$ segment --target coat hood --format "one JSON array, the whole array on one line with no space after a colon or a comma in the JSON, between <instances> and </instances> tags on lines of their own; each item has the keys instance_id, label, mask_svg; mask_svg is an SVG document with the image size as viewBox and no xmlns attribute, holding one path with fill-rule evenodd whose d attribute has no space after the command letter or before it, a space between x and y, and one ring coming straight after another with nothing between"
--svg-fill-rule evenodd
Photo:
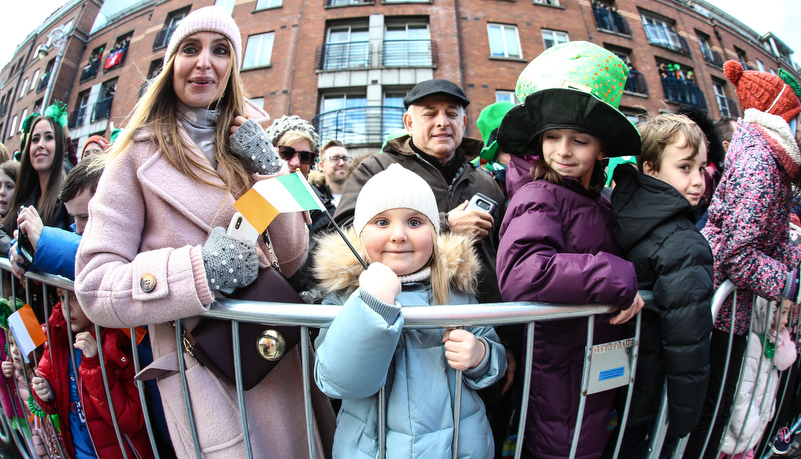
<instances>
[{"instance_id":1,"label":"coat hood","mask_svg":"<svg viewBox=\"0 0 801 459\"><path fill-rule=\"evenodd\" d=\"M358 288L360 274L365 270L337 232L319 237L313 256L313 271L325 295L343 290L352 291ZM464 235L452 233L447 233L437 236L437 242L447 274L450 288L454 291L474 295L476 288L476 284L481 268L474 248L472 239ZM368 257L364 246L352 227L347 227L344 232L363 260L367 261Z\"/></svg>"},{"instance_id":2,"label":"coat hood","mask_svg":"<svg viewBox=\"0 0 801 459\"><path fill-rule=\"evenodd\" d=\"M665 222L673 219L678 216L683 216L695 223L696 215L688 200L669 184L648 175L641 173L632 167L617 167L614 172L614 180L616 185L611 198L615 229L614 230L619 245L625 251L631 250L639 241Z\"/></svg>"}]
</instances>

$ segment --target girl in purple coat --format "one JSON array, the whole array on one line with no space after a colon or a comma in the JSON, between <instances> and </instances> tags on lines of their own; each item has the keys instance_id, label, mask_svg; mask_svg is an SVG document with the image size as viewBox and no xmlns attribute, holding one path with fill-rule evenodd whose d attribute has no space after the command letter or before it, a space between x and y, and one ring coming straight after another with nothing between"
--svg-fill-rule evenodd
<instances>
[{"instance_id":1,"label":"girl in purple coat","mask_svg":"<svg viewBox=\"0 0 801 459\"><path fill-rule=\"evenodd\" d=\"M571 42L548 49L528 65L517 81L517 95L525 103L515 107L506 115L499 129L498 141L502 149L512 154L507 181L510 202L501 229L497 265L499 285L504 301L542 301L575 304L601 303L617 305L622 311L616 315L597 316L595 320L595 344L617 340L620 332L618 325L634 317L644 303L637 293L637 281L633 265L618 256L612 230L610 202L599 194L605 182L603 157L640 154L640 138L635 128L617 109L628 70L622 61L604 49L586 42ZM524 444L524 457L563 458L569 455L576 425L583 365L587 320L582 318L536 323L531 380ZM603 452L615 391L608 391L587 397L576 458L588 459L600 457Z\"/></svg>"}]
</instances>

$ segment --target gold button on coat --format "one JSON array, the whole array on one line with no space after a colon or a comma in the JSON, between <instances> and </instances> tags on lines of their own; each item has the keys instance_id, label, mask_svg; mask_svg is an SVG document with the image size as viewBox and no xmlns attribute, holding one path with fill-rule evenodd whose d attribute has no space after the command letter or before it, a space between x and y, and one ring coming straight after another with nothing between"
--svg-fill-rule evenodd
<instances>
[{"instance_id":1,"label":"gold button on coat","mask_svg":"<svg viewBox=\"0 0 801 459\"><path fill-rule=\"evenodd\" d=\"M140 280L140 286L143 291L147 293L151 292L155 289L156 285L156 277L152 274L149 273L142 276Z\"/></svg>"}]
</instances>

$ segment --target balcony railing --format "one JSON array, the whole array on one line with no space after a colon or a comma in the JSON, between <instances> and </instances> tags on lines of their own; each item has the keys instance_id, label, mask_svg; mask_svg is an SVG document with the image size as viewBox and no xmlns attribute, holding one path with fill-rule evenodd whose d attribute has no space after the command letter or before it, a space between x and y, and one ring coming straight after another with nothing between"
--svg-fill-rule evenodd
<instances>
[{"instance_id":1,"label":"balcony railing","mask_svg":"<svg viewBox=\"0 0 801 459\"><path fill-rule=\"evenodd\" d=\"M644 24L644 27L649 43L663 47L683 54L687 56L691 56L691 52L688 45L687 41L675 31L662 25Z\"/></svg>"},{"instance_id":2,"label":"balcony railing","mask_svg":"<svg viewBox=\"0 0 801 459\"><path fill-rule=\"evenodd\" d=\"M95 78L98 73L99 68L100 64L100 59L96 59L89 64L84 67L82 71L80 79L80 84L91 79Z\"/></svg>"},{"instance_id":3,"label":"balcony railing","mask_svg":"<svg viewBox=\"0 0 801 459\"><path fill-rule=\"evenodd\" d=\"M701 49L703 57L706 62L719 68L723 68L723 60L721 56L718 52L714 51L707 47L702 46Z\"/></svg>"},{"instance_id":4,"label":"balcony railing","mask_svg":"<svg viewBox=\"0 0 801 459\"><path fill-rule=\"evenodd\" d=\"M432 40L384 40L382 48L382 65L387 67L402 66L431 66L437 64L437 52L436 43Z\"/></svg>"},{"instance_id":5,"label":"balcony railing","mask_svg":"<svg viewBox=\"0 0 801 459\"><path fill-rule=\"evenodd\" d=\"M339 6L358 5L362 5L375 4L374 0L324 0L324 6L326 7Z\"/></svg>"},{"instance_id":6,"label":"balcony railing","mask_svg":"<svg viewBox=\"0 0 801 459\"><path fill-rule=\"evenodd\" d=\"M686 80L670 77L662 77L661 79L666 99L673 102L696 106L707 110L707 106L703 92L693 83Z\"/></svg>"},{"instance_id":7,"label":"balcony railing","mask_svg":"<svg viewBox=\"0 0 801 459\"><path fill-rule=\"evenodd\" d=\"M178 24L174 25L174 26L161 29L157 34L154 42L153 49L154 51L163 48L167 46L172 35L177 28Z\"/></svg>"},{"instance_id":8,"label":"balcony railing","mask_svg":"<svg viewBox=\"0 0 801 459\"><path fill-rule=\"evenodd\" d=\"M127 47L110 53L106 59L104 67L104 72L118 67L123 65L125 58L127 54Z\"/></svg>"},{"instance_id":9,"label":"balcony railing","mask_svg":"<svg viewBox=\"0 0 801 459\"><path fill-rule=\"evenodd\" d=\"M405 111L402 107L378 106L368 106L342 109L321 113L313 118L312 123L322 139L337 139L348 145L360 145L369 144L380 145L390 132L403 128L403 115Z\"/></svg>"},{"instance_id":10,"label":"balcony railing","mask_svg":"<svg viewBox=\"0 0 801 459\"><path fill-rule=\"evenodd\" d=\"M638 94L648 95L648 91L647 84L645 80L644 75L640 72L636 70L632 69L629 73L626 83L624 87L624 91L626 91Z\"/></svg>"},{"instance_id":11,"label":"balcony railing","mask_svg":"<svg viewBox=\"0 0 801 459\"><path fill-rule=\"evenodd\" d=\"M51 73L45 73L41 78L37 86L37 93L42 91L46 89L49 82L50 74Z\"/></svg>"},{"instance_id":12,"label":"balcony railing","mask_svg":"<svg viewBox=\"0 0 801 459\"><path fill-rule=\"evenodd\" d=\"M721 117L731 116L734 117L738 117L739 113L737 105L735 101L729 98L720 95L716 95L718 107L720 111Z\"/></svg>"},{"instance_id":13,"label":"balcony railing","mask_svg":"<svg viewBox=\"0 0 801 459\"><path fill-rule=\"evenodd\" d=\"M340 70L358 68L366 68L370 66L370 42L364 41L362 42L336 43L325 44L318 48L315 59L318 70Z\"/></svg>"},{"instance_id":14,"label":"balcony railing","mask_svg":"<svg viewBox=\"0 0 801 459\"><path fill-rule=\"evenodd\" d=\"M618 12L612 11L603 5L595 3L593 7L597 28L616 33L631 36L631 31L625 18L621 16Z\"/></svg>"},{"instance_id":15,"label":"balcony railing","mask_svg":"<svg viewBox=\"0 0 801 459\"><path fill-rule=\"evenodd\" d=\"M81 126L85 125L85 116L87 112L87 106L83 106L75 110L71 113L69 117L68 124L69 129L72 129Z\"/></svg>"},{"instance_id":16,"label":"balcony railing","mask_svg":"<svg viewBox=\"0 0 801 459\"><path fill-rule=\"evenodd\" d=\"M110 111L112 103L114 98L109 96L108 98L102 99L95 103L92 112L91 122L95 122L101 120L110 118Z\"/></svg>"}]
</instances>

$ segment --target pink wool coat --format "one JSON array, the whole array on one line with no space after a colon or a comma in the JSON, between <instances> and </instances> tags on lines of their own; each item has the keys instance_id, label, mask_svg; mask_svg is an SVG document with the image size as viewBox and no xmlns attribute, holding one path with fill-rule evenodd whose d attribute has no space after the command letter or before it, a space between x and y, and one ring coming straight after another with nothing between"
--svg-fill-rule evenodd
<instances>
[{"instance_id":1,"label":"pink wool coat","mask_svg":"<svg viewBox=\"0 0 801 459\"><path fill-rule=\"evenodd\" d=\"M214 297L207 284L200 248L213 227L226 227L235 211L233 196L225 191L190 179L170 164L146 134L140 134L132 146L106 166L95 196L89 205L89 218L76 259L76 294L87 315L94 323L107 327L132 327L147 324L155 361L139 376L157 379L173 444L179 458L195 457L180 382L174 329L171 322L179 318L189 331L198 323L197 314L207 311ZM245 394L254 458L308 458L303 401L300 358L297 345L260 384ZM187 364L186 374L203 457L228 459L246 456L235 387L221 381L187 353L182 352ZM308 231L303 213L290 213L277 216L268 229L282 272L291 276L307 258ZM330 451L335 421L329 401L317 390L314 395L317 426L317 451ZM222 185L221 177L209 172L197 171L205 180ZM155 288L146 292L142 280L145 275L155 276ZM205 161L199 149L193 148L190 153ZM268 260L264 256L261 261L264 267Z\"/></svg>"}]
</instances>

